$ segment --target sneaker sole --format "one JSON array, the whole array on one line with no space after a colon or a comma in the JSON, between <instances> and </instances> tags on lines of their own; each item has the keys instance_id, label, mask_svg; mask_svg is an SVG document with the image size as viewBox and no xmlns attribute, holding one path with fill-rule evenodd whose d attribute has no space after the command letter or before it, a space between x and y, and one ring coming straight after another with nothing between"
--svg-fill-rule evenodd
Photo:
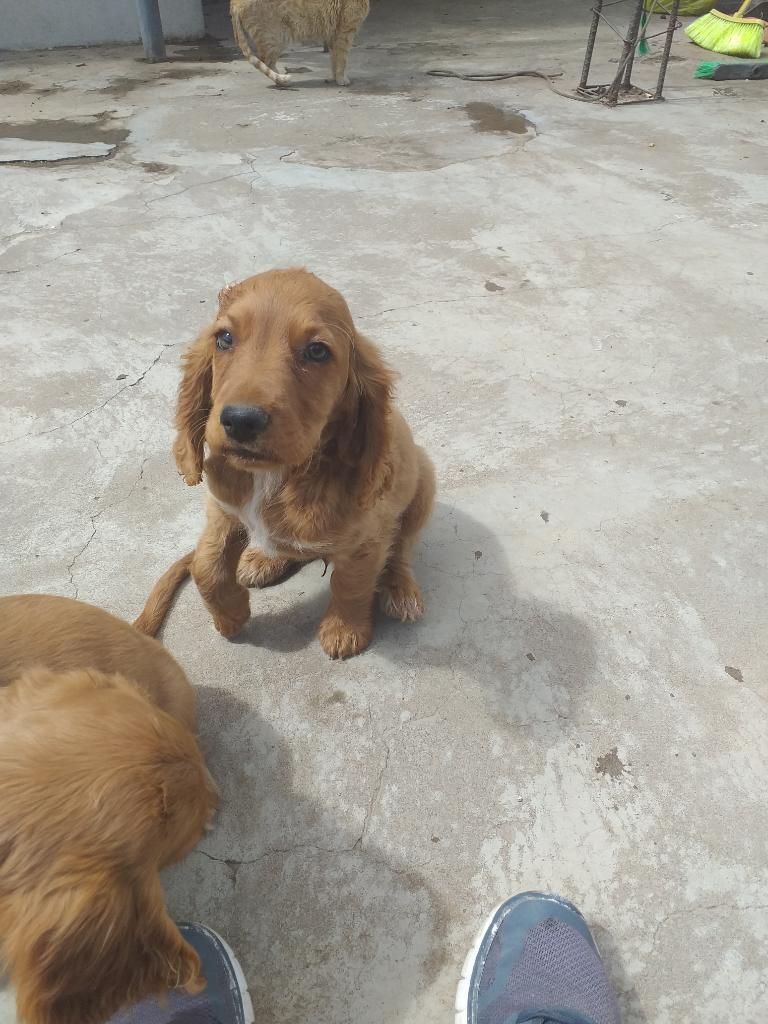
<instances>
[{"instance_id":1,"label":"sneaker sole","mask_svg":"<svg viewBox=\"0 0 768 1024\"><path fill-rule=\"evenodd\" d=\"M455 1024L468 1024L468 1001L470 985L474 967L483 941L499 910L506 901L501 901L486 918L476 935L475 941L466 956L461 971L460 979L457 988L455 1003Z\"/></svg>"},{"instance_id":2,"label":"sneaker sole","mask_svg":"<svg viewBox=\"0 0 768 1024\"><path fill-rule=\"evenodd\" d=\"M240 963L232 949L219 933L206 926L197 925L212 934L224 949L229 959L238 987L243 1006L243 1016L244 1024L255 1024L255 1015L247 982Z\"/></svg>"}]
</instances>

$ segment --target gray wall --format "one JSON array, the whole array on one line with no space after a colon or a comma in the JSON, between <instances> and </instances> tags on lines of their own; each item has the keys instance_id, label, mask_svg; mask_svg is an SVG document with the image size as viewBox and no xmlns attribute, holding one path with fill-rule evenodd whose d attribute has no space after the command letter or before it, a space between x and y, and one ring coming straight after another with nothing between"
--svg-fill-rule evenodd
<instances>
[{"instance_id":1,"label":"gray wall","mask_svg":"<svg viewBox=\"0 0 768 1024\"><path fill-rule=\"evenodd\" d=\"M0 49L31 49L73 45L90 45L112 42L139 42L139 32L135 0L0 0ZM202 0L159 0L165 38L182 39L200 38L204 33Z\"/></svg>"}]
</instances>

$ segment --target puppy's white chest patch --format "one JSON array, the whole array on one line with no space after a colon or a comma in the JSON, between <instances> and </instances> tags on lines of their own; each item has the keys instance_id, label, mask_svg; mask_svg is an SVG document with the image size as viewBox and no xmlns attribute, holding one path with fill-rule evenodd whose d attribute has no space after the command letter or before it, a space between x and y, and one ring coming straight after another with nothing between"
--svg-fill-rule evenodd
<instances>
[{"instance_id":1,"label":"puppy's white chest patch","mask_svg":"<svg viewBox=\"0 0 768 1024\"><path fill-rule=\"evenodd\" d=\"M258 548L269 557L274 557L277 553L273 539L263 519L263 506L277 491L283 480L282 474L274 471L263 471L253 474L253 491L248 501L241 506L232 506L214 497L218 504L231 515L236 516L246 528L249 534L249 546Z\"/></svg>"}]
</instances>

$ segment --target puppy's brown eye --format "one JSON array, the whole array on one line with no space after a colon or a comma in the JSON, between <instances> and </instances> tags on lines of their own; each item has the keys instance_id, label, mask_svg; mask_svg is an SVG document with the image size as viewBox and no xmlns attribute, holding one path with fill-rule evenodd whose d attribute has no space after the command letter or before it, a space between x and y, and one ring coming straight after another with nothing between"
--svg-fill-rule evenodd
<instances>
[{"instance_id":1,"label":"puppy's brown eye","mask_svg":"<svg viewBox=\"0 0 768 1024\"><path fill-rule=\"evenodd\" d=\"M221 352L229 349L234 345L234 338L230 331L226 330L221 330L216 333L216 346Z\"/></svg>"},{"instance_id":2,"label":"puppy's brown eye","mask_svg":"<svg viewBox=\"0 0 768 1024\"><path fill-rule=\"evenodd\" d=\"M317 341L312 341L304 348L304 356L308 361L318 363L326 362L330 357L330 349L324 343Z\"/></svg>"}]
</instances>

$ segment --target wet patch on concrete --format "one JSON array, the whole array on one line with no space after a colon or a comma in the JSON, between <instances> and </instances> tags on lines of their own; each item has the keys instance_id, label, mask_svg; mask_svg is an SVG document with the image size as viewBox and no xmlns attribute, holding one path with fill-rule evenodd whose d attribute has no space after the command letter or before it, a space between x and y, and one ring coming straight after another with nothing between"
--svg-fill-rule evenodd
<instances>
[{"instance_id":1,"label":"wet patch on concrete","mask_svg":"<svg viewBox=\"0 0 768 1024\"><path fill-rule=\"evenodd\" d=\"M627 766L622 762L618 755L617 747L615 747L603 755L597 758L595 765L595 773L617 780L621 778L627 770Z\"/></svg>"},{"instance_id":2,"label":"wet patch on concrete","mask_svg":"<svg viewBox=\"0 0 768 1024\"><path fill-rule=\"evenodd\" d=\"M173 45L173 54L168 58L174 62L229 63L241 57L240 52L235 46L229 45L223 41L207 34L203 39L192 45Z\"/></svg>"},{"instance_id":3,"label":"wet patch on concrete","mask_svg":"<svg viewBox=\"0 0 768 1024\"><path fill-rule=\"evenodd\" d=\"M217 69L211 69L196 67L190 68L171 68L164 71L158 77L162 80L187 80L198 77L205 77L216 76L222 73Z\"/></svg>"},{"instance_id":4,"label":"wet patch on concrete","mask_svg":"<svg viewBox=\"0 0 768 1024\"><path fill-rule=\"evenodd\" d=\"M526 135L528 130L536 132L536 125L518 111L508 110L493 103L478 103L466 103L464 110L470 120L475 131L486 132L500 132L505 134Z\"/></svg>"},{"instance_id":5,"label":"wet patch on concrete","mask_svg":"<svg viewBox=\"0 0 768 1024\"><path fill-rule=\"evenodd\" d=\"M479 102L472 102L465 105L463 109L471 120L473 129L478 132L484 132L524 135L531 131L535 132L535 125L517 110L507 109L489 103Z\"/></svg>"},{"instance_id":6,"label":"wet patch on concrete","mask_svg":"<svg viewBox=\"0 0 768 1024\"><path fill-rule=\"evenodd\" d=\"M110 126L111 116L108 112L103 112L88 120L62 119L41 119L25 122L7 122L0 125L0 162L7 164L45 164L84 159L104 159L111 156L117 148L129 135L129 129Z\"/></svg>"},{"instance_id":7,"label":"wet patch on concrete","mask_svg":"<svg viewBox=\"0 0 768 1024\"><path fill-rule=\"evenodd\" d=\"M107 126L110 114L102 113L89 120L61 119L40 119L29 122L7 122L0 124L0 139L20 139L24 141L85 144L102 143L117 145L125 140L129 134L128 129Z\"/></svg>"},{"instance_id":8,"label":"wet patch on concrete","mask_svg":"<svg viewBox=\"0 0 768 1024\"><path fill-rule=\"evenodd\" d=\"M149 162L144 162L139 165L145 172L152 174L165 174L174 172L177 169L175 165L167 164L161 162L151 161Z\"/></svg>"},{"instance_id":9,"label":"wet patch on concrete","mask_svg":"<svg viewBox=\"0 0 768 1024\"><path fill-rule=\"evenodd\" d=\"M401 95L407 91L407 87L399 86L379 81L357 81L353 80L351 90L353 92L368 95L378 95L382 96L391 95Z\"/></svg>"},{"instance_id":10,"label":"wet patch on concrete","mask_svg":"<svg viewBox=\"0 0 768 1024\"><path fill-rule=\"evenodd\" d=\"M221 73L218 69L210 69L203 67L179 68L168 68L157 74L145 77L123 76L118 76L110 80L109 84L91 91L117 98L124 97L134 90L171 81L181 81L199 77L206 77L215 76Z\"/></svg>"},{"instance_id":11,"label":"wet patch on concrete","mask_svg":"<svg viewBox=\"0 0 768 1024\"><path fill-rule=\"evenodd\" d=\"M103 159L111 155L115 149L114 145L101 142L81 143L34 141L12 138L4 139L0 138L0 164L41 165L86 159Z\"/></svg>"},{"instance_id":12,"label":"wet patch on concrete","mask_svg":"<svg viewBox=\"0 0 768 1024\"><path fill-rule=\"evenodd\" d=\"M19 80L11 80L13 81L0 82L0 95L13 95L28 91L31 87L29 83Z\"/></svg>"}]
</instances>

